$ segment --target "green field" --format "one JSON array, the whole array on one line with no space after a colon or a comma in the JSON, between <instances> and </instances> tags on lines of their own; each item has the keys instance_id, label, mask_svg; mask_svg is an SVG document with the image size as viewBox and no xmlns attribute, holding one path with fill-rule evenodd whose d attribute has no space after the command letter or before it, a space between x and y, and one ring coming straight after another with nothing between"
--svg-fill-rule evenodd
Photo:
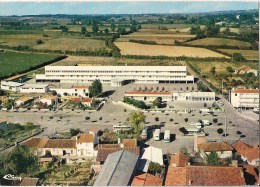
<instances>
[{"instance_id":1,"label":"green field","mask_svg":"<svg viewBox=\"0 0 260 187\"><path fill-rule=\"evenodd\" d=\"M231 55L235 53L239 53L243 55L243 57L247 60L258 60L258 51L256 50L241 50L225 49L217 49L223 52L225 52Z\"/></svg>"},{"instance_id":2,"label":"green field","mask_svg":"<svg viewBox=\"0 0 260 187\"><path fill-rule=\"evenodd\" d=\"M28 70L32 67L36 66L48 61L53 60L58 57L58 55L42 54L25 53L13 52L1 52L0 55L0 77L7 76L11 76L12 74L16 74L20 72Z\"/></svg>"}]
</instances>

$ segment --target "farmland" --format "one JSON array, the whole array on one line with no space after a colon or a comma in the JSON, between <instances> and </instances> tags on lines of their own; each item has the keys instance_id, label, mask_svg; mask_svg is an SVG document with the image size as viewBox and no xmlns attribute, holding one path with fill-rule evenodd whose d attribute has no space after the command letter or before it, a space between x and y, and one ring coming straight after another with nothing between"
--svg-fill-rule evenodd
<instances>
[{"instance_id":1,"label":"farmland","mask_svg":"<svg viewBox=\"0 0 260 187\"><path fill-rule=\"evenodd\" d=\"M252 45L248 42L246 42L233 39L221 38L203 38L205 39L200 39L189 42L186 43L190 45L209 46L233 46L241 48L248 47L249 47Z\"/></svg>"},{"instance_id":2,"label":"farmland","mask_svg":"<svg viewBox=\"0 0 260 187\"><path fill-rule=\"evenodd\" d=\"M247 60L258 60L258 51L256 50L241 50L225 49L219 49L220 51L225 52L231 55L235 53L239 53L243 55L243 57Z\"/></svg>"},{"instance_id":3,"label":"farmland","mask_svg":"<svg viewBox=\"0 0 260 187\"><path fill-rule=\"evenodd\" d=\"M132 34L120 36L122 37L117 41L141 40L152 41L153 41L157 43L158 44L169 44L174 45L175 40L177 40L183 42L187 40L188 39L195 37L195 35L192 35L188 33L176 33L176 31L161 30L155 29L142 29Z\"/></svg>"},{"instance_id":4,"label":"farmland","mask_svg":"<svg viewBox=\"0 0 260 187\"><path fill-rule=\"evenodd\" d=\"M133 55L154 56L162 56L177 57L182 56L193 57L197 57L202 58L209 57L230 58L226 56L212 51L207 49L202 48L175 46L154 45L148 45L140 44L129 42L115 42L115 45L121 50L121 54L124 55Z\"/></svg>"},{"instance_id":5,"label":"farmland","mask_svg":"<svg viewBox=\"0 0 260 187\"><path fill-rule=\"evenodd\" d=\"M55 50L68 50L72 51L83 50L94 50L104 48L106 48L105 43L105 42L101 40L87 39L69 38L58 38L56 39L50 40L45 43L41 45L39 45L32 47L35 49L46 50L44 49Z\"/></svg>"},{"instance_id":6,"label":"farmland","mask_svg":"<svg viewBox=\"0 0 260 187\"><path fill-rule=\"evenodd\" d=\"M53 60L58 57L57 55L37 54L28 53L10 52L1 52L0 55L0 61L1 59L0 68L0 77L9 76L13 74L28 70L32 67L36 66L48 61Z\"/></svg>"}]
</instances>

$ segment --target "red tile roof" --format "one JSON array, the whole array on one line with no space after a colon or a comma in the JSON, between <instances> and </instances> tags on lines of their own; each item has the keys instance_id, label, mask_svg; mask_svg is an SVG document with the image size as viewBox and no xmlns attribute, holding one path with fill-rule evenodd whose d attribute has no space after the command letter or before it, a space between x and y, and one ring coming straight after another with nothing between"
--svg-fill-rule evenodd
<instances>
[{"instance_id":1,"label":"red tile roof","mask_svg":"<svg viewBox=\"0 0 260 187\"><path fill-rule=\"evenodd\" d=\"M45 145L49 139L47 138L33 138L23 143L23 145L24 145L30 148L44 148Z\"/></svg>"},{"instance_id":2,"label":"red tile roof","mask_svg":"<svg viewBox=\"0 0 260 187\"><path fill-rule=\"evenodd\" d=\"M94 143L94 135L93 134L89 134L83 133L85 134L81 134L77 135L77 143L86 143L84 142L89 143Z\"/></svg>"},{"instance_id":3,"label":"red tile roof","mask_svg":"<svg viewBox=\"0 0 260 187\"><path fill-rule=\"evenodd\" d=\"M254 160L259 159L259 147L254 147L241 141L237 141L239 142L236 142L233 146L235 150L236 150L238 154L244 157L249 161L253 161Z\"/></svg>"},{"instance_id":4,"label":"red tile roof","mask_svg":"<svg viewBox=\"0 0 260 187\"><path fill-rule=\"evenodd\" d=\"M131 186L162 186L163 182L163 179L161 178L148 173L145 173L135 176L132 182Z\"/></svg>"},{"instance_id":5,"label":"red tile roof","mask_svg":"<svg viewBox=\"0 0 260 187\"><path fill-rule=\"evenodd\" d=\"M246 164L244 165L243 166L244 176L246 183L246 185L257 185L259 182L258 169L253 166Z\"/></svg>"},{"instance_id":6,"label":"red tile roof","mask_svg":"<svg viewBox=\"0 0 260 187\"><path fill-rule=\"evenodd\" d=\"M233 149L233 147L228 144L224 142L209 142L211 143L207 143L199 144L198 147L199 149L205 152L209 152L224 151L232 151Z\"/></svg>"},{"instance_id":7,"label":"red tile roof","mask_svg":"<svg viewBox=\"0 0 260 187\"><path fill-rule=\"evenodd\" d=\"M143 95L171 95L171 93L169 92L146 92L142 91L138 92L134 91L136 92L132 91L130 92L126 92L126 94L135 94L140 95L138 94Z\"/></svg>"},{"instance_id":8,"label":"red tile roof","mask_svg":"<svg viewBox=\"0 0 260 187\"><path fill-rule=\"evenodd\" d=\"M92 102L93 98L83 98L81 102L85 102L90 103Z\"/></svg>"},{"instance_id":9,"label":"red tile roof","mask_svg":"<svg viewBox=\"0 0 260 187\"><path fill-rule=\"evenodd\" d=\"M119 147L121 146L115 147L115 146L112 148L99 148L97 155L96 161L100 161L101 162L105 161L108 155L115 152L122 150L125 150L136 154L137 155L141 154L140 153L140 148L138 147L131 147L123 148L123 149Z\"/></svg>"},{"instance_id":10,"label":"red tile roof","mask_svg":"<svg viewBox=\"0 0 260 187\"><path fill-rule=\"evenodd\" d=\"M247 72L248 71L252 69L251 67L247 66L243 66L237 69L238 72L243 71Z\"/></svg>"},{"instance_id":11,"label":"red tile roof","mask_svg":"<svg viewBox=\"0 0 260 187\"><path fill-rule=\"evenodd\" d=\"M39 178L23 178L22 183L21 181L20 186L36 186L38 184Z\"/></svg>"},{"instance_id":12,"label":"red tile roof","mask_svg":"<svg viewBox=\"0 0 260 187\"><path fill-rule=\"evenodd\" d=\"M122 143L124 146L125 147L137 147L137 140L135 139L122 139Z\"/></svg>"},{"instance_id":13,"label":"red tile roof","mask_svg":"<svg viewBox=\"0 0 260 187\"><path fill-rule=\"evenodd\" d=\"M76 140L66 139L49 139L46 143L44 147L45 148L76 148Z\"/></svg>"},{"instance_id":14,"label":"red tile roof","mask_svg":"<svg viewBox=\"0 0 260 187\"><path fill-rule=\"evenodd\" d=\"M170 166L181 167L185 167L183 166L188 165L189 160L190 160L188 156L187 156L182 153L178 153L173 155L172 154L170 162Z\"/></svg>"},{"instance_id":15,"label":"red tile roof","mask_svg":"<svg viewBox=\"0 0 260 187\"><path fill-rule=\"evenodd\" d=\"M186 185L199 186L228 186L245 185L245 180L243 174L242 168L238 167L226 167L206 166L188 166L184 167L169 167L168 170L165 183L166 186L182 186Z\"/></svg>"},{"instance_id":16,"label":"red tile roof","mask_svg":"<svg viewBox=\"0 0 260 187\"><path fill-rule=\"evenodd\" d=\"M88 88L88 86L82 85L75 85L77 86L72 86L72 88L79 89L84 89Z\"/></svg>"},{"instance_id":17,"label":"red tile roof","mask_svg":"<svg viewBox=\"0 0 260 187\"><path fill-rule=\"evenodd\" d=\"M79 97L70 97L70 100L76 102L81 102L82 99Z\"/></svg>"},{"instance_id":18,"label":"red tile roof","mask_svg":"<svg viewBox=\"0 0 260 187\"><path fill-rule=\"evenodd\" d=\"M233 93L259 93L259 89L235 89L237 90L232 90Z\"/></svg>"}]
</instances>

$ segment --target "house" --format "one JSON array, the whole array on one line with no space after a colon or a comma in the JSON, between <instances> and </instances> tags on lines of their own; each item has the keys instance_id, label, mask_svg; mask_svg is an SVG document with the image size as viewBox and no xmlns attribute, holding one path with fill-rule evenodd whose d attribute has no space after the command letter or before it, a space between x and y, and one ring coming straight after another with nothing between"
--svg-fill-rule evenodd
<instances>
[{"instance_id":1,"label":"house","mask_svg":"<svg viewBox=\"0 0 260 187\"><path fill-rule=\"evenodd\" d=\"M83 133L78 135L77 134L76 139L77 155L79 156L92 157L96 157L97 153L98 152L94 150L95 145L98 143L98 140L94 133L92 134Z\"/></svg>"},{"instance_id":2,"label":"house","mask_svg":"<svg viewBox=\"0 0 260 187\"><path fill-rule=\"evenodd\" d=\"M76 136L75 139L59 139L37 138L33 138L23 143L26 146L30 148L34 151L35 155L41 156L56 156L61 157L61 158L66 160L67 163L71 163L75 161L81 162L85 162L87 160L84 158L91 158L96 157L98 151L94 149L97 142L98 141L95 135L96 134L89 134L83 133Z\"/></svg>"},{"instance_id":3,"label":"house","mask_svg":"<svg viewBox=\"0 0 260 187\"><path fill-rule=\"evenodd\" d=\"M228 158L232 158L232 155L233 147L228 144L224 142L211 142L207 143L203 143L198 145L199 152L200 154L203 159L206 159L209 154L213 152L216 152L218 154L219 158L224 158L222 159Z\"/></svg>"},{"instance_id":4,"label":"house","mask_svg":"<svg viewBox=\"0 0 260 187\"><path fill-rule=\"evenodd\" d=\"M30 178L27 177L23 178L19 186L39 186L39 178Z\"/></svg>"},{"instance_id":5,"label":"house","mask_svg":"<svg viewBox=\"0 0 260 187\"><path fill-rule=\"evenodd\" d=\"M150 146L146 148L144 148L141 152L141 159L138 168L138 170L145 172L147 172L149 167L150 162L159 163L157 164L164 165L163 160L163 156L162 149L157 148Z\"/></svg>"},{"instance_id":6,"label":"house","mask_svg":"<svg viewBox=\"0 0 260 187\"><path fill-rule=\"evenodd\" d=\"M41 100L40 98L40 102L47 105L48 106L52 105L52 106L57 104L57 98L58 100L57 96L48 95L44 96Z\"/></svg>"},{"instance_id":7,"label":"house","mask_svg":"<svg viewBox=\"0 0 260 187\"><path fill-rule=\"evenodd\" d=\"M252 67L246 66L242 66L238 68L235 70L236 75L237 74L241 74L250 73L250 72L254 74L256 77L258 73L258 71L257 70L250 68Z\"/></svg>"},{"instance_id":8,"label":"house","mask_svg":"<svg viewBox=\"0 0 260 187\"><path fill-rule=\"evenodd\" d=\"M82 104L86 106L91 107L93 103L94 99L92 98L83 98L81 101Z\"/></svg>"},{"instance_id":9,"label":"house","mask_svg":"<svg viewBox=\"0 0 260 187\"><path fill-rule=\"evenodd\" d=\"M137 147L137 140L135 139L122 139L122 143L121 143L123 147L124 148L128 148Z\"/></svg>"},{"instance_id":10,"label":"house","mask_svg":"<svg viewBox=\"0 0 260 187\"><path fill-rule=\"evenodd\" d=\"M83 97L89 97L89 86L83 85L76 85L74 86L73 86L69 88L50 88L50 91L56 91L56 93L62 96L77 96L85 98Z\"/></svg>"},{"instance_id":11,"label":"house","mask_svg":"<svg viewBox=\"0 0 260 187\"><path fill-rule=\"evenodd\" d=\"M131 184L135 173L137 169L138 161L139 160L137 155L128 151L124 150L122 150L117 152L109 154L94 184L94 186L126 186Z\"/></svg>"},{"instance_id":12,"label":"house","mask_svg":"<svg viewBox=\"0 0 260 187\"><path fill-rule=\"evenodd\" d=\"M245 162L246 162L250 165L257 166L259 166L259 148L258 146L254 146L254 147L240 140L233 145L233 146L238 155L240 155L241 159Z\"/></svg>"},{"instance_id":13,"label":"house","mask_svg":"<svg viewBox=\"0 0 260 187\"><path fill-rule=\"evenodd\" d=\"M178 167L186 167L184 166L189 165L190 158L182 153L175 153L177 154L173 154L171 157L169 166Z\"/></svg>"},{"instance_id":14,"label":"house","mask_svg":"<svg viewBox=\"0 0 260 187\"><path fill-rule=\"evenodd\" d=\"M0 129L4 131L6 131L8 128L8 120L4 119L1 119L0 117Z\"/></svg>"},{"instance_id":15,"label":"house","mask_svg":"<svg viewBox=\"0 0 260 187\"><path fill-rule=\"evenodd\" d=\"M183 167L177 167L169 166L165 182L165 186L242 186L246 185L245 180L243 175L243 171L241 167L234 167L212 166L195 166L187 165Z\"/></svg>"},{"instance_id":16,"label":"house","mask_svg":"<svg viewBox=\"0 0 260 187\"><path fill-rule=\"evenodd\" d=\"M17 107L24 105L23 106L30 104L33 100L33 98L27 97L22 97L18 99L15 103Z\"/></svg>"},{"instance_id":17,"label":"house","mask_svg":"<svg viewBox=\"0 0 260 187\"><path fill-rule=\"evenodd\" d=\"M141 174L137 174L134 178L131 184L131 186L162 186L163 184L163 179L161 177L152 175L153 174L147 173L143 173Z\"/></svg>"}]
</instances>

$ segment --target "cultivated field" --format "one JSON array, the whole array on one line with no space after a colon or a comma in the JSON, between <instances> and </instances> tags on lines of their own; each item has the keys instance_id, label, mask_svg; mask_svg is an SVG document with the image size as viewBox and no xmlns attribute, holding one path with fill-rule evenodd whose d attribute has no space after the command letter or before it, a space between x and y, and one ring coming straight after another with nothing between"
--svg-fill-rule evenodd
<instances>
[{"instance_id":1,"label":"cultivated field","mask_svg":"<svg viewBox=\"0 0 260 187\"><path fill-rule=\"evenodd\" d=\"M0 45L15 46L20 46L18 45L25 46L29 46L31 47L38 44L35 42L38 40L42 40L44 42L49 40L49 38L47 37L43 37L43 35L41 34L21 34L5 35L1 35L0 33Z\"/></svg>"},{"instance_id":2,"label":"cultivated field","mask_svg":"<svg viewBox=\"0 0 260 187\"><path fill-rule=\"evenodd\" d=\"M186 43L192 45L197 45L214 46L219 46L223 45L228 46L236 46L240 48L246 47L250 47L252 45L248 42L246 42L232 39L222 38L203 38L205 39L200 39L189 42Z\"/></svg>"},{"instance_id":3,"label":"cultivated field","mask_svg":"<svg viewBox=\"0 0 260 187\"><path fill-rule=\"evenodd\" d=\"M246 58L244 59L251 60L258 60L258 51L256 50L241 50L225 49L217 49L219 50L227 53L231 55L235 53L240 53Z\"/></svg>"},{"instance_id":4,"label":"cultivated field","mask_svg":"<svg viewBox=\"0 0 260 187\"><path fill-rule=\"evenodd\" d=\"M178 33L175 31L162 30L152 29L142 29L132 34L126 35L121 36L119 40L117 41L129 41L130 39L135 40L140 40L153 41L157 43L158 44L169 44L174 45L174 41L177 40L181 42L183 42L187 40L188 39L195 37L195 35L192 35L188 33Z\"/></svg>"},{"instance_id":5,"label":"cultivated field","mask_svg":"<svg viewBox=\"0 0 260 187\"><path fill-rule=\"evenodd\" d=\"M219 57L219 58L223 57L230 58L226 56L212 51L207 49L194 47L173 46L155 45L148 45L135 43L129 42L115 42L115 45L121 50L121 54L124 55L133 55L154 56L162 56L177 57L181 56L194 57L198 57L202 58L209 57Z\"/></svg>"},{"instance_id":6,"label":"cultivated field","mask_svg":"<svg viewBox=\"0 0 260 187\"><path fill-rule=\"evenodd\" d=\"M240 32L240 28L229 28L231 33L232 32L239 34ZM220 30L221 32L225 30L227 27L221 27Z\"/></svg>"},{"instance_id":7,"label":"cultivated field","mask_svg":"<svg viewBox=\"0 0 260 187\"><path fill-rule=\"evenodd\" d=\"M1 52L0 55L0 61L1 59L0 68L0 76L8 76L14 73L19 73L19 72L27 70L32 67L39 65L43 63L54 59L58 57L57 55L43 54L22 53L16 52Z\"/></svg>"},{"instance_id":8,"label":"cultivated field","mask_svg":"<svg viewBox=\"0 0 260 187\"><path fill-rule=\"evenodd\" d=\"M70 51L85 50L94 50L104 48L106 48L105 43L105 42L101 40L87 39L66 38L65 38L56 38L58 39L49 40L43 44L32 47L35 49L46 50L44 49L55 50L66 50Z\"/></svg>"}]
</instances>

